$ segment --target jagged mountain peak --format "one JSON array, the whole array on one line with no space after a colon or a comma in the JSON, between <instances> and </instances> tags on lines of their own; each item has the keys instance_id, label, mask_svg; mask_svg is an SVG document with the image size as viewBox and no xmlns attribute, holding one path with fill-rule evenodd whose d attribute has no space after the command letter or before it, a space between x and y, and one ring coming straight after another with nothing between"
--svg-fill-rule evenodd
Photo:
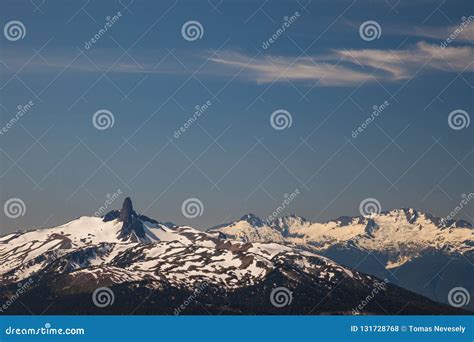
<instances>
[{"instance_id":1,"label":"jagged mountain peak","mask_svg":"<svg viewBox=\"0 0 474 342\"><path fill-rule=\"evenodd\" d=\"M294 214L275 218L271 219L264 219L252 213L249 213L242 216L241 218L234 222L235 223L242 221L248 222L250 224L255 227L271 226L274 227L282 227L290 225L299 223L300 224L309 223L310 221L303 217Z\"/></svg>"},{"instance_id":2,"label":"jagged mountain peak","mask_svg":"<svg viewBox=\"0 0 474 342\"><path fill-rule=\"evenodd\" d=\"M325 224L332 223L330 222L334 223L339 227L343 227L348 226L352 224L362 224L368 221L367 220L364 216L354 216L356 217L350 216L341 216L334 220L332 220L326 221Z\"/></svg>"},{"instance_id":3,"label":"jagged mountain peak","mask_svg":"<svg viewBox=\"0 0 474 342\"><path fill-rule=\"evenodd\" d=\"M142 222L151 220L136 213L133 207L132 201L130 197L126 197L123 202L121 210L113 210L109 212L103 216L103 222L107 222L115 220L122 222L122 226L118 234L118 239L123 240L129 240L143 242L149 242L151 239L147 239L144 226Z\"/></svg>"},{"instance_id":4,"label":"jagged mountain peak","mask_svg":"<svg viewBox=\"0 0 474 342\"><path fill-rule=\"evenodd\" d=\"M245 221L256 227L262 227L264 224L265 226L265 221L259 217L254 214L250 213L249 213L242 216L239 221Z\"/></svg>"},{"instance_id":5,"label":"jagged mountain peak","mask_svg":"<svg viewBox=\"0 0 474 342\"><path fill-rule=\"evenodd\" d=\"M255 227L269 226L274 228L297 224L301 225L324 224L329 224L333 223L340 227L357 224L367 224L370 219L385 218L383 217L392 218L398 222L405 221L409 224L416 224L421 219L424 221L429 221L437 227L441 229L451 227L455 228L459 227L463 228L473 227L470 223L464 220L443 220L442 218L436 217L430 214L411 207L401 208L386 210L379 213L375 213L368 216L342 216L322 223L309 220L304 217L292 214L272 219L264 219L252 213L245 214L237 220L224 224L209 228L211 230L244 221Z\"/></svg>"},{"instance_id":6,"label":"jagged mountain peak","mask_svg":"<svg viewBox=\"0 0 474 342\"><path fill-rule=\"evenodd\" d=\"M472 224L464 220L449 219L447 220L443 218L435 216L429 213L418 210L414 208L409 207L407 208L393 209L380 213L380 216L397 217L404 217L408 223L413 224L422 224L427 222L431 223L439 229L454 228L472 228Z\"/></svg>"},{"instance_id":7,"label":"jagged mountain peak","mask_svg":"<svg viewBox=\"0 0 474 342\"><path fill-rule=\"evenodd\" d=\"M309 222L306 218L296 215L288 215L278 218L274 219L273 222L281 225L298 224L304 224Z\"/></svg>"},{"instance_id":8,"label":"jagged mountain peak","mask_svg":"<svg viewBox=\"0 0 474 342\"><path fill-rule=\"evenodd\" d=\"M439 248L452 242L460 246L465 244L458 241L460 235L466 235L466 231L461 232L459 229L473 228L470 223L462 220L444 220L414 208L408 207L388 210L368 216L344 216L322 223L309 221L303 217L295 215L284 216L278 218L265 220L253 214L246 214L238 220L209 228L207 232L219 231L227 236L244 241L261 241L265 242L272 241L280 243L286 238L303 238L305 242L316 240L318 246L320 240L324 240L323 245L327 247L331 241L335 243L352 239L361 240L361 236L373 240L381 240L380 244L386 247L400 244L403 239L407 238L414 243L428 246L433 243ZM471 235L467 234L466 240L472 239Z\"/></svg>"},{"instance_id":9,"label":"jagged mountain peak","mask_svg":"<svg viewBox=\"0 0 474 342\"><path fill-rule=\"evenodd\" d=\"M118 222L122 222L122 226L118 234L118 238L125 241L130 239L137 242L149 242L155 240L147 236L145 229L145 223L159 224L159 222L146 216L139 214L134 210L132 201L130 197L126 197L123 202L121 210L113 210L105 214L102 218L103 222L107 222L115 220ZM169 222L163 226L169 227L176 226Z\"/></svg>"},{"instance_id":10,"label":"jagged mountain peak","mask_svg":"<svg viewBox=\"0 0 474 342\"><path fill-rule=\"evenodd\" d=\"M471 243L474 234L469 223L461 220L447 221L409 207L389 210L368 216L342 216L324 223L312 222L301 217L293 215L281 217L268 221L263 221L255 216L246 215L240 220L208 229L212 232L217 230L231 238L247 241L274 242L288 244L294 246L309 248L310 250L323 251L335 244L357 245L361 248L374 251L391 250L397 246L409 244L416 250L423 248L442 250L448 249L460 253L473 250Z\"/></svg>"},{"instance_id":11,"label":"jagged mountain peak","mask_svg":"<svg viewBox=\"0 0 474 342\"><path fill-rule=\"evenodd\" d=\"M120 212L120 220L125 223L130 223L134 216L137 216L136 212L133 209L133 205L131 200L130 197L126 197L124 201L123 200L122 208Z\"/></svg>"}]
</instances>

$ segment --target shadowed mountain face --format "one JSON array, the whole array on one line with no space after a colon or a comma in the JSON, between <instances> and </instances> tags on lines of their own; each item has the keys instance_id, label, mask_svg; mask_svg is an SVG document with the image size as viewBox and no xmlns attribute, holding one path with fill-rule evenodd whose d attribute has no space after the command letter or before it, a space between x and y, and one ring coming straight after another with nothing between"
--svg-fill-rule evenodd
<instances>
[{"instance_id":1,"label":"shadowed mountain face","mask_svg":"<svg viewBox=\"0 0 474 342\"><path fill-rule=\"evenodd\" d=\"M133 234L136 239L142 239L145 237L145 233L143 225L137 214L133 209L132 203L131 199L128 197L124 200L123 204L119 219L123 222L122 230L121 231L120 238L125 239L129 237Z\"/></svg>"},{"instance_id":2,"label":"shadowed mountain face","mask_svg":"<svg viewBox=\"0 0 474 342\"><path fill-rule=\"evenodd\" d=\"M120 219L124 224L124 226L127 226L131 224L133 217L137 216L133 209L132 200L128 197L124 200L120 214Z\"/></svg>"},{"instance_id":3,"label":"shadowed mountain face","mask_svg":"<svg viewBox=\"0 0 474 342\"><path fill-rule=\"evenodd\" d=\"M110 212L102 218L82 217L59 227L6 235L0 238L0 284L3 288L0 299L7 302L23 284L30 284L19 301L14 301L1 313L12 314L92 314L353 314L465 314L465 311L440 304L369 275L354 271L317 254L274 243L244 242L225 238L224 234L210 234L190 228L160 223L135 212L128 197L120 210ZM111 301L107 305L100 305L96 292L105 288Z\"/></svg>"},{"instance_id":4,"label":"shadowed mountain face","mask_svg":"<svg viewBox=\"0 0 474 342\"><path fill-rule=\"evenodd\" d=\"M471 278L474 271L474 229L466 221L452 221L444 222L440 219L413 209L398 209L367 217L343 217L324 223L314 223L298 216L290 216L276 219L270 222L263 221L253 215L249 214L236 221L209 229L210 234L241 241L267 243L273 242L325 256L341 264L365 273L371 274L381 279L387 279L392 283L437 301L448 303L448 293L454 287L464 287L469 293L474 293L474 283ZM474 310L472 301L467 307Z\"/></svg>"},{"instance_id":5,"label":"shadowed mountain face","mask_svg":"<svg viewBox=\"0 0 474 342\"><path fill-rule=\"evenodd\" d=\"M131 200L128 196L124 201L121 210L114 210L104 215L103 220L105 222L116 220L123 223L119 233L118 238L125 241L130 240L136 242L143 241L150 241L146 235L144 226L142 221L147 221L153 223L157 223L156 221L147 217L143 215L138 215L133 209L133 205Z\"/></svg>"}]
</instances>

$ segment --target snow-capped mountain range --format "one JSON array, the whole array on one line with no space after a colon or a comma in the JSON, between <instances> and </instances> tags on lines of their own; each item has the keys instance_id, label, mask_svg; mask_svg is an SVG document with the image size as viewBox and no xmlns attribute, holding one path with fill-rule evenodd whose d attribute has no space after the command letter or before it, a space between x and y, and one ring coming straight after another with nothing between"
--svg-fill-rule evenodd
<instances>
[{"instance_id":1,"label":"snow-capped mountain range","mask_svg":"<svg viewBox=\"0 0 474 342\"><path fill-rule=\"evenodd\" d=\"M362 272L373 274L382 279L387 278L393 283L438 301L447 302L446 291L456 286L466 287L472 294L474 287L472 276L474 269L474 229L467 221L445 221L414 209L413 208L393 210L367 216L343 217L323 223L316 223L297 216L288 216L269 221L265 221L254 215L248 214L234 222L214 227L207 231L211 234L219 234L221 237L249 242L276 243L313 252L328 257L337 262Z\"/></svg>"},{"instance_id":2,"label":"snow-capped mountain range","mask_svg":"<svg viewBox=\"0 0 474 342\"><path fill-rule=\"evenodd\" d=\"M304 220L294 217L277 220L274 225L262 225L260 220L254 216L247 216L239 222L213 229L208 233L188 227L159 222L135 212L128 197L120 210L111 211L103 217L81 217L59 227L7 234L0 239L0 299L9 304L6 314L176 314L177 308L187 314L352 314L356 308L359 314L461 314L466 311L435 302L385 281L341 265L319 254L324 249L299 248L305 240L303 230L311 225ZM97 306L93 299L96 289L106 287L112 292L113 304L107 307ZM22 284L32 284L21 295L20 300L12 300ZM362 223L357 223L353 229L349 227L344 237L354 234ZM378 229L364 230L365 234L375 234ZM299 233L292 231L294 225ZM465 249L463 244L455 246Z\"/></svg>"}]
</instances>

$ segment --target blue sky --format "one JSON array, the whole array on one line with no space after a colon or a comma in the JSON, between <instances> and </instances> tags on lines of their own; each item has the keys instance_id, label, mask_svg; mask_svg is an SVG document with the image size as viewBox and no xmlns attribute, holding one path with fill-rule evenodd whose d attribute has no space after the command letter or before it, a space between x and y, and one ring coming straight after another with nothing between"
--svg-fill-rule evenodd
<instances>
[{"instance_id":1,"label":"blue sky","mask_svg":"<svg viewBox=\"0 0 474 342\"><path fill-rule=\"evenodd\" d=\"M1 25L20 20L26 31L23 39L7 40L6 33L0 38L1 102L1 124L3 128L15 115L17 106L33 101L31 108L0 137L1 201L19 197L26 205L23 217L0 216L2 232L61 224L80 215L93 215L109 196L120 189L122 194L111 207L119 207L124 196L131 196L137 209L156 219L204 228L238 218L249 211L266 218L297 188L301 193L283 212L300 215L319 222L343 215L359 215L359 203L366 198L377 198L383 210L409 206L445 217L473 188L474 161L471 125L457 131L448 125L448 115L456 109L473 116L473 50L473 4L468 1L445 2L422 0L398 3L379 1L312 1L167 1L93 2L63 1L2 1ZM202 215L192 219L183 216L181 205L187 198L198 198L203 204ZM114 126L100 131L91 122L95 112L104 109L113 114ZM291 126L277 131L270 123L271 113L281 109L291 114ZM189 21L198 21L202 28L200 40L184 39L181 28ZM376 21L380 37L363 39L359 30L366 21ZM173 134L192 117L196 107L208 103L212 103L177 139ZM373 107L382 105L386 100L388 104L355 139L353 132L372 115ZM472 202L455 217L472 221ZM99 33L113 15L116 19L106 32ZM264 49L263 45L274 35L274 42ZM288 17L292 24L279 31ZM454 36L444 49L439 45Z\"/></svg>"}]
</instances>

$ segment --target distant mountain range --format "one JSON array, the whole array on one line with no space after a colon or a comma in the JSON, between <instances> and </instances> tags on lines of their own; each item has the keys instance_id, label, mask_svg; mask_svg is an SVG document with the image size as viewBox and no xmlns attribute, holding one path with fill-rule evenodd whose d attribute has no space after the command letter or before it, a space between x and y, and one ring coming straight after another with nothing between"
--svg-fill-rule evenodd
<instances>
[{"instance_id":1,"label":"distant mountain range","mask_svg":"<svg viewBox=\"0 0 474 342\"><path fill-rule=\"evenodd\" d=\"M267 223L253 215L246 215L239 221L213 228L206 232L183 226L160 222L136 213L128 197L120 210L111 211L103 217L82 217L58 227L10 234L0 237L0 314L303 314L469 314L465 310L437 302L402 288L385 279L395 273L397 284L408 287L413 279L418 279L419 287L412 290L420 293L429 271L449 258L454 259L446 267L436 270L445 277L452 264L466 265L460 260L472 257L472 229L464 224L454 223L448 227L443 227L430 217L412 210L399 210L368 218L343 218L323 224L311 223L297 216L286 217ZM437 288L433 293L446 298L449 285L435 277L427 286ZM466 283L469 274L457 275L457 286L473 286ZM329 255L347 266L343 266L321 254Z\"/></svg>"},{"instance_id":2,"label":"distant mountain range","mask_svg":"<svg viewBox=\"0 0 474 342\"><path fill-rule=\"evenodd\" d=\"M343 217L323 223L315 223L297 216L282 217L269 222L250 214L243 216L240 220L208 229L209 234L218 234L224 238L247 242L274 243L301 249L325 256L341 264L361 272L370 274L382 279L386 278L392 283L437 301L447 303L449 290L455 287L463 287L473 294L474 290L474 229L467 221L445 221L414 209L413 208L392 210L369 216ZM474 303L471 302L469 308L474 309Z\"/></svg>"}]
</instances>

